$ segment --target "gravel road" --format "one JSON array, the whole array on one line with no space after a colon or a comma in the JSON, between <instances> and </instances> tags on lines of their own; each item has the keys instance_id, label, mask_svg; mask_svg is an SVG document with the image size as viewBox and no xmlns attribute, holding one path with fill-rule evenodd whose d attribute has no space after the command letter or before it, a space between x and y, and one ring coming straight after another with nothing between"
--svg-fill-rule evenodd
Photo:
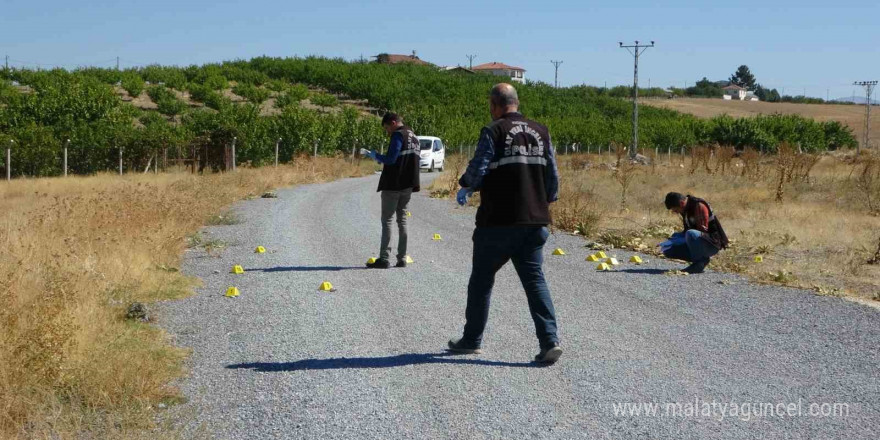
<instances>
[{"instance_id":1,"label":"gravel road","mask_svg":"<svg viewBox=\"0 0 880 440\"><path fill-rule=\"evenodd\" d=\"M799 290L752 284L737 276L715 273L684 277L663 275L662 271L682 265L648 257L645 265L624 264L612 273L598 272L583 259L590 253L578 237L555 233L547 244L545 269L558 315L564 357L554 366L540 367L530 362L538 348L522 288L510 264L498 274L482 356L452 356L445 352L446 341L462 331L475 208L458 208L452 201L430 199L426 192L415 194L410 205L410 253L416 262L406 269L364 270L363 263L377 252L380 233L377 175L278 191L279 198L243 201L233 206L241 224L205 228L206 236L231 244L217 256L193 249L184 256L183 271L204 281L194 297L160 304L159 323L180 346L192 348L191 374L179 384L189 401L168 411L190 437L202 434L221 439L388 439L407 438L510 439L543 438L809 439L822 438L877 439L880 432L880 310ZM654 415L617 413L626 403L658 405ZM229 285L240 288L237 299L222 296ZM330 294L316 290L323 280L338 289ZM246 268L243 276L228 273L235 263ZM567 256L550 256L556 246L566 250ZM267 247L265 255L252 252L258 244ZM423 188L434 175L422 174ZM624 262L632 254L614 252Z\"/></svg>"}]
</instances>

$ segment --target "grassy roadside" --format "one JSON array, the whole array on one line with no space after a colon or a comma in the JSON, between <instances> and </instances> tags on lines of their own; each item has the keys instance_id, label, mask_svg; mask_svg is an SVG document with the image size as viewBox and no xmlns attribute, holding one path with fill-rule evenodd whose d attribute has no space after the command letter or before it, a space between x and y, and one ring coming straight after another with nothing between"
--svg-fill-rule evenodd
<instances>
[{"instance_id":1,"label":"grassy roadside","mask_svg":"<svg viewBox=\"0 0 880 440\"><path fill-rule=\"evenodd\" d=\"M776 156L734 158L723 155L698 155L688 157L660 155L653 166L628 166L624 160L619 168L615 155L576 154L561 156L559 166L561 178L560 201L552 205L555 229L584 235L590 242L656 254L656 244L681 227L680 218L666 211L661 201L667 192L676 191L708 199L734 244L712 260L711 269L742 273L757 281L806 288L821 294L880 300L880 160L877 156L831 155L816 157L817 162L799 167L790 165L783 156L782 169L794 176L779 186L780 159ZM430 192L437 197L453 196L457 188L456 180L465 166L463 157L449 157L447 166L450 171L434 182ZM763 263L756 263L754 257L763 256ZM477 196L470 203L479 204Z\"/></svg>"},{"instance_id":2,"label":"grassy roadside","mask_svg":"<svg viewBox=\"0 0 880 440\"><path fill-rule=\"evenodd\" d=\"M112 175L15 181L0 185L0 241L5 249L0 255L0 391L0 438L170 438L174 435L155 425L155 409L182 399L168 383L183 374L186 352L170 345L164 333L147 323L125 318L128 305L135 301L146 302L186 296L195 282L177 271L183 248L188 245L211 246L188 239L204 224L215 221L226 204L278 187L326 181L374 172L373 162L351 164L339 158L301 159L290 165L277 168L241 169L235 173L199 176L183 173L119 176Z\"/></svg>"}]
</instances>

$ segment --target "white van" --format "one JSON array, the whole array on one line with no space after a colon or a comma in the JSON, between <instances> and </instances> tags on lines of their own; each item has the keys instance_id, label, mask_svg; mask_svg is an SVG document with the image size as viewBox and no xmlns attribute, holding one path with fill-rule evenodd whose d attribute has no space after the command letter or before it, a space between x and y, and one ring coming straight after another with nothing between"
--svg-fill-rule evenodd
<instances>
[{"instance_id":1,"label":"white van","mask_svg":"<svg viewBox=\"0 0 880 440\"><path fill-rule=\"evenodd\" d=\"M445 147L440 138L431 136L418 136L420 144L420 168L432 172L436 169L443 172L445 159Z\"/></svg>"}]
</instances>

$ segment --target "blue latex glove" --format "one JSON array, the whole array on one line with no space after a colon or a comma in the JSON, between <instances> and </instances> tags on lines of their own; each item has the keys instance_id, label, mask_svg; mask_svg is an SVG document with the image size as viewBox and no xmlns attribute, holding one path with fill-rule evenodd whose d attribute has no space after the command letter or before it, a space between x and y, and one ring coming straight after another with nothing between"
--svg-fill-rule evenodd
<instances>
[{"instance_id":1,"label":"blue latex glove","mask_svg":"<svg viewBox=\"0 0 880 440\"><path fill-rule=\"evenodd\" d=\"M466 188L462 187L458 192L456 198L457 201L460 206L464 206L467 202L469 198L473 195L473 190Z\"/></svg>"},{"instance_id":2,"label":"blue latex glove","mask_svg":"<svg viewBox=\"0 0 880 440\"><path fill-rule=\"evenodd\" d=\"M377 160L376 154L378 153L374 150L369 150L366 154L366 156L374 160Z\"/></svg>"}]
</instances>

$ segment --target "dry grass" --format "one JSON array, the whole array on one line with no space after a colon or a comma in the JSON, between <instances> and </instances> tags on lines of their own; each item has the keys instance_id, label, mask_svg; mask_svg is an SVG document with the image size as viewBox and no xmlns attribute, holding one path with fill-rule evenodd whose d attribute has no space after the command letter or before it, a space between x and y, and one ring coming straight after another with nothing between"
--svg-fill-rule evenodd
<instances>
[{"instance_id":1,"label":"dry grass","mask_svg":"<svg viewBox=\"0 0 880 440\"><path fill-rule=\"evenodd\" d=\"M816 159L783 157L784 165L780 168L777 156L731 158L720 153L707 160L698 154L698 166L693 166L692 157L672 156L670 164L665 154L660 156L653 173L648 165L636 173L627 189L625 206L621 206L622 190L614 155L572 155L560 157L561 188L559 202L552 205L555 228L584 235L601 243L653 252L656 244L682 225L679 217L666 211L662 203L664 195L672 190L708 199L734 244L713 260L713 269L743 273L757 280L813 289L822 294L843 294L880 300L880 266L868 263L879 252L880 218L872 206L880 197L880 160L867 154L861 157L825 156ZM436 181L437 187L448 187L452 174ZM783 175L782 201L778 201L780 171ZM755 255L764 255L764 263L754 263ZM449 158L451 163L462 158Z\"/></svg>"},{"instance_id":2,"label":"dry grass","mask_svg":"<svg viewBox=\"0 0 880 440\"><path fill-rule=\"evenodd\" d=\"M700 98L679 98L662 100L648 99L641 102L648 105L666 108L690 114L703 118L709 118L723 114L727 114L734 117L749 117L761 114L768 115L777 113L784 114L795 114L821 121L838 121L850 127L857 140L861 143L863 139L865 116L865 105L810 104L755 102ZM872 146L880 146L880 112L872 109L870 134Z\"/></svg>"},{"instance_id":3,"label":"dry grass","mask_svg":"<svg viewBox=\"0 0 880 440\"><path fill-rule=\"evenodd\" d=\"M302 159L293 165L276 168L242 169L236 173L201 176L182 174L78 177L14 181L0 186L0 237L5 249L0 256L0 354L0 438L160 438L174 436L155 424L158 403L173 404L181 398L168 383L183 373L182 362L188 353L170 345L165 335L152 325L125 319L127 306L134 301L147 302L182 297L189 293L194 281L181 275L176 269L185 245L200 244L193 234L229 203L280 186L322 181L373 172L374 163L351 164L341 159Z\"/></svg>"}]
</instances>

